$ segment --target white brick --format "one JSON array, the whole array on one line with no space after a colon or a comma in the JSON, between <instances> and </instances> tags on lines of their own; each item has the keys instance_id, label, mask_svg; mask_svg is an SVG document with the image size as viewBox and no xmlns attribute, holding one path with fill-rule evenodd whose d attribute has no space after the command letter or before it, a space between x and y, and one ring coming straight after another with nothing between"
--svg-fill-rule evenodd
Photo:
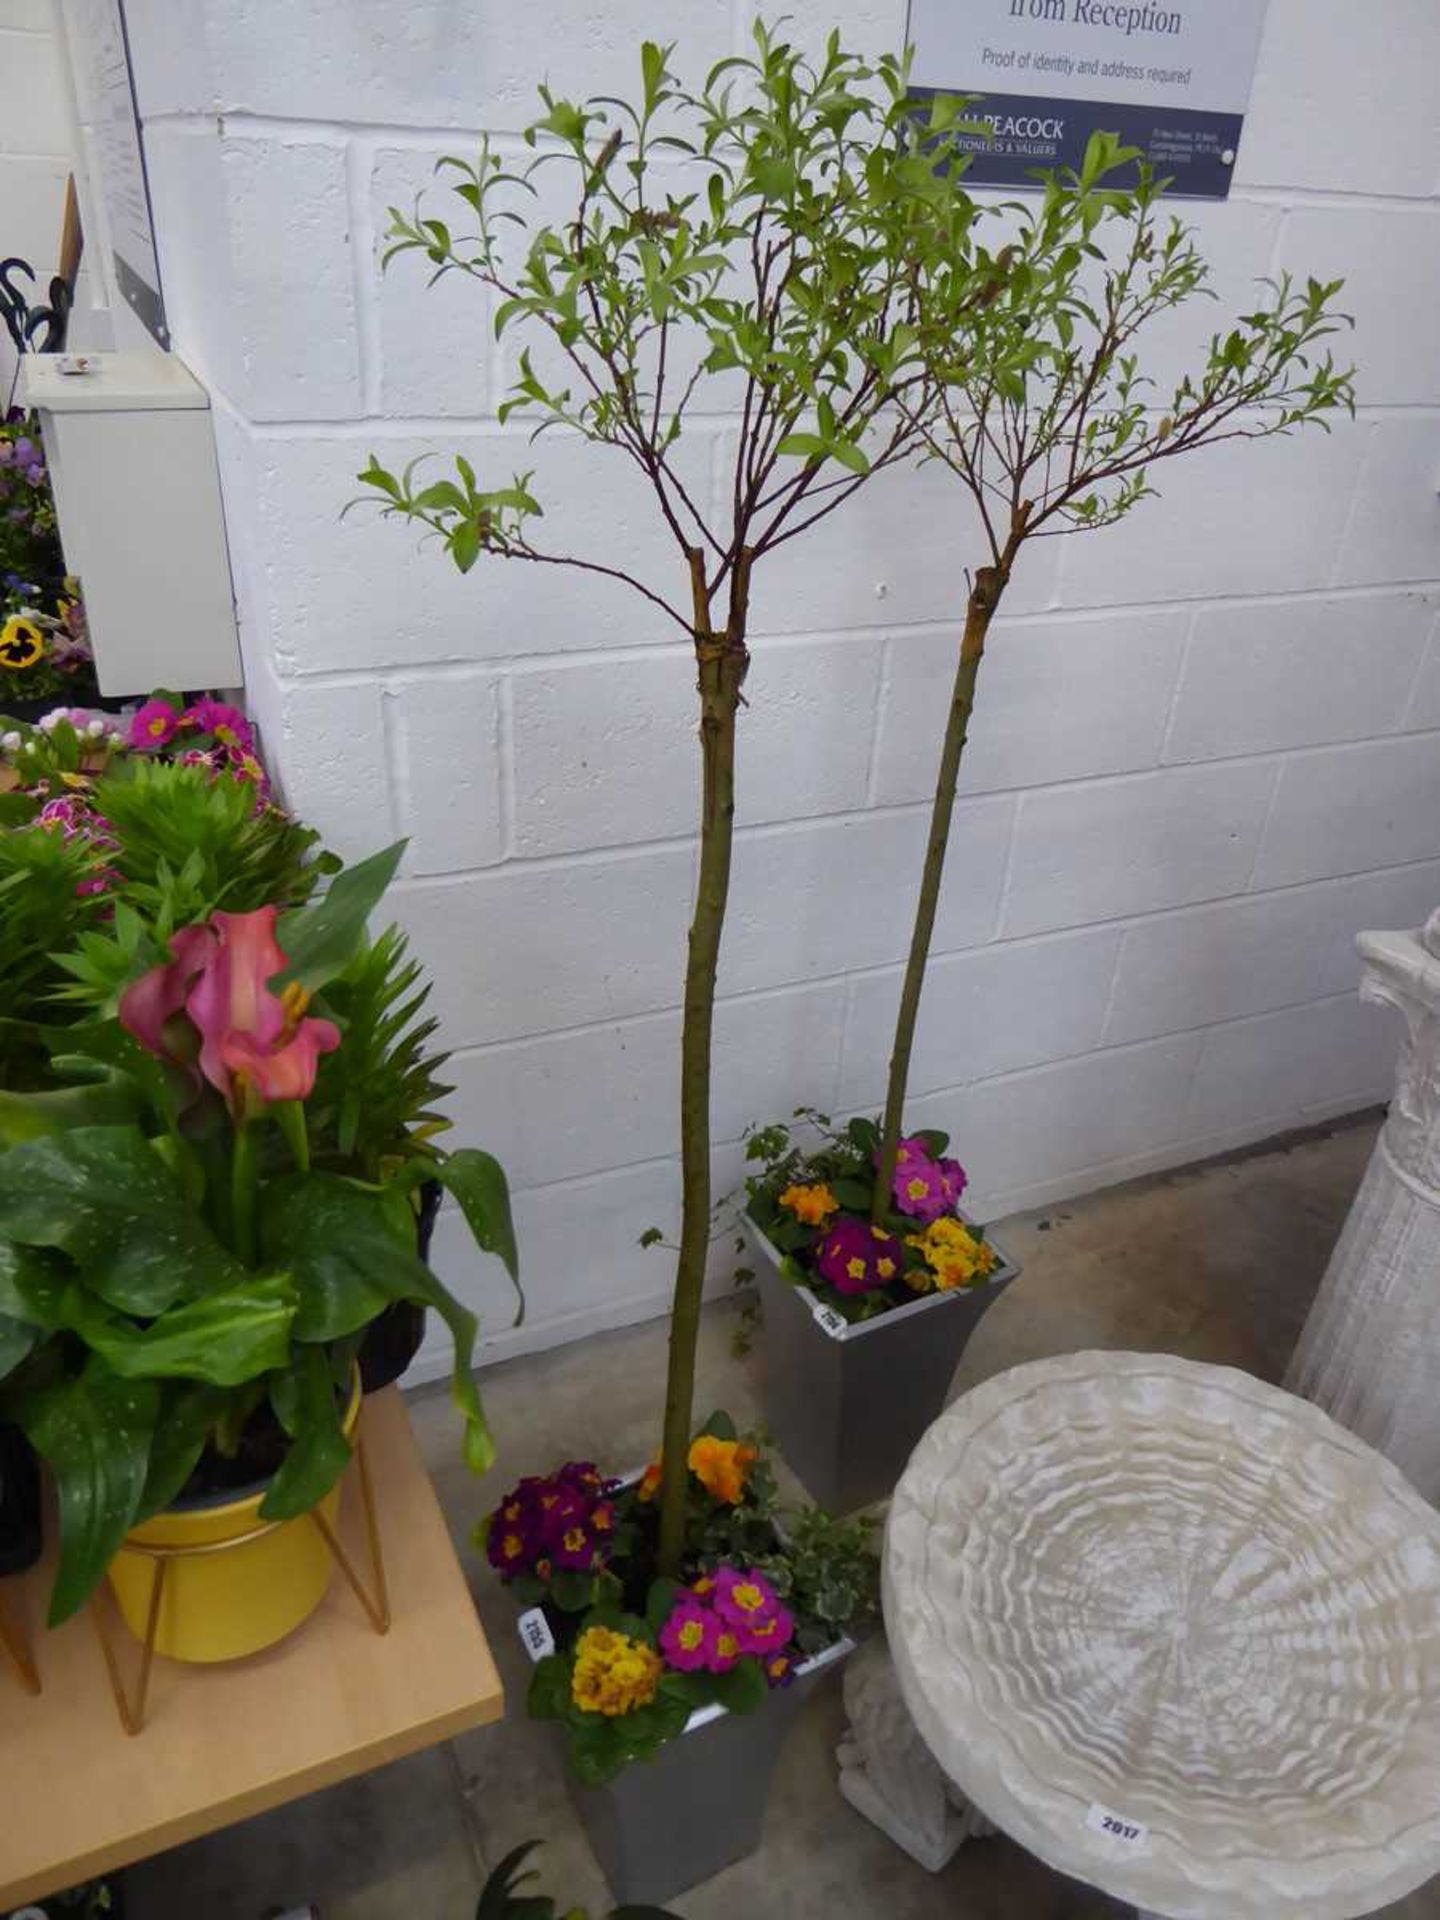
<instances>
[{"instance_id":1,"label":"white brick","mask_svg":"<svg viewBox=\"0 0 1440 1920\"><path fill-rule=\"evenodd\" d=\"M392 205L410 217L418 194L438 202L425 210L454 224L453 196L442 190L447 176L434 170L445 149L384 148L374 154L369 187L372 258L363 268L369 279L378 340L378 407L385 415L476 416L484 411L487 395L486 367L493 309L488 290L467 275L455 271L433 281L434 267L420 255L400 255L382 272L381 264Z\"/></svg>"},{"instance_id":2,"label":"white brick","mask_svg":"<svg viewBox=\"0 0 1440 1920\"><path fill-rule=\"evenodd\" d=\"M1440 729L1440 617L1437 618L1405 718L1406 727L1417 730Z\"/></svg>"},{"instance_id":3,"label":"white brick","mask_svg":"<svg viewBox=\"0 0 1440 1920\"><path fill-rule=\"evenodd\" d=\"M1199 1136L1272 1122L1277 1129L1298 1123L1308 1110L1353 1098L1356 1108L1389 1094L1397 1039L1397 1024L1382 1012L1347 996L1211 1029L1207 1034L1186 1110L1187 1131Z\"/></svg>"},{"instance_id":4,"label":"white brick","mask_svg":"<svg viewBox=\"0 0 1440 1920\"><path fill-rule=\"evenodd\" d=\"M949 1131L953 1150L971 1174L967 1202L981 1218L991 1217L1016 1194L1180 1141L1184 1134L1186 1097L1200 1048L1199 1036L1185 1037L1099 1053L951 1093L939 1093L912 1105L909 1124Z\"/></svg>"},{"instance_id":5,"label":"white brick","mask_svg":"<svg viewBox=\"0 0 1440 1920\"><path fill-rule=\"evenodd\" d=\"M1300 434L1261 441L1232 441L1154 463L1148 477L1162 498L1143 501L1117 526L1048 543L1062 550L1061 604L1073 606L1275 592L1312 587L1325 579L1343 530L1358 470L1365 429L1342 419L1328 435L1316 427Z\"/></svg>"},{"instance_id":6,"label":"white brick","mask_svg":"<svg viewBox=\"0 0 1440 1920\"><path fill-rule=\"evenodd\" d=\"M1318 989L1322 994L1352 991L1358 987L1362 965L1354 943L1358 932L1368 929L1415 929L1421 927L1440 901L1440 864L1423 863L1412 866L1381 871L1341 883L1348 899L1344 920L1334 931L1323 953Z\"/></svg>"},{"instance_id":7,"label":"white brick","mask_svg":"<svg viewBox=\"0 0 1440 1920\"><path fill-rule=\"evenodd\" d=\"M680 1003L693 862L688 848L671 849L551 866L504 868L452 882L416 881L392 892L392 910L411 933L417 953L435 975L435 1010L443 1022L447 1046L461 1048L672 1007Z\"/></svg>"},{"instance_id":8,"label":"white brick","mask_svg":"<svg viewBox=\"0 0 1440 1920\"><path fill-rule=\"evenodd\" d=\"M667 1247L640 1249L639 1235L653 1223L673 1242L680 1212L679 1161L669 1159L512 1195L527 1310L524 1326L515 1331L515 1294L500 1262L477 1251L456 1209L446 1206L437 1224L430 1260L441 1278L481 1319L481 1348L508 1354L571 1339L666 1310L673 1284L675 1256ZM416 1371L438 1378L449 1372L449 1337L433 1315ZM734 1150L722 1150L714 1156L713 1190L718 1197L737 1184L738 1166ZM712 1249L712 1273L725 1284L734 1265L733 1239L725 1234ZM455 1139L455 1144L500 1145L492 1136Z\"/></svg>"},{"instance_id":9,"label":"white brick","mask_svg":"<svg viewBox=\"0 0 1440 1920\"><path fill-rule=\"evenodd\" d=\"M378 686L359 684L323 688L289 684L281 692L281 739L271 743L289 807L322 831L326 844L350 862L392 843L395 837Z\"/></svg>"},{"instance_id":10,"label":"white brick","mask_svg":"<svg viewBox=\"0 0 1440 1920\"><path fill-rule=\"evenodd\" d=\"M909 1077L909 1097L915 1100L938 1088L951 1088L1083 1052L1098 1044L1121 935L1115 928L1038 941L1000 944L933 960L927 970ZM899 969L860 977L852 983L838 1105L843 1111L879 1106L884 1094L902 979Z\"/></svg>"},{"instance_id":11,"label":"white brick","mask_svg":"<svg viewBox=\"0 0 1440 1920\"><path fill-rule=\"evenodd\" d=\"M1323 877L1435 858L1440 852L1440 737L1427 735L1316 751L1285 762L1253 879L1256 890Z\"/></svg>"},{"instance_id":12,"label":"white brick","mask_svg":"<svg viewBox=\"0 0 1440 1920\"><path fill-rule=\"evenodd\" d=\"M1215 606L1201 610L1188 648L1165 760L1183 762L1364 738L1396 729L1403 716L1440 593L1411 592L1371 597Z\"/></svg>"},{"instance_id":13,"label":"white brick","mask_svg":"<svg viewBox=\"0 0 1440 1920\"><path fill-rule=\"evenodd\" d=\"M813 528L782 545L757 565L752 586L751 621L752 632L830 631L853 626L892 626L963 619L967 590L964 571L989 562L989 551L968 493L947 469L932 465L884 470ZM1021 613L1050 605L1053 596L1058 542L1046 540L1031 543L1021 554L1005 599L1007 610Z\"/></svg>"},{"instance_id":14,"label":"white brick","mask_svg":"<svg viewBox=\"0 0 1440 1920\"><path fill-rule=\"evenodd\" d=\"M826 0L798 0L779 16L784 40L804 46L811 58L823 55L827 36L839 25L845 49L871 59L899 52L905 41L907 10L906 0L849 0L842 11ZM749 55L753 50L749 36L753 20L764 20L774 31L778 17L772 8L747 4L740 10L739 21L743 36L743 50Z\"/></svg>"},{"instance_id":15,"label":"white brick","mask_svg":"<svg viewBox=\"0 0 1440 1920\"><path fill-rule=\"evenodd\" d=\"M1002 933L1009 937L1154 910L1242 891L1250 872L1275 777L1273 766L1254 763L1224 767L1185 769L1030 794L1021 798L1009 890L1002 917Z\"/></svg>"},{"instance_id":16,"label":"white brick","mask_svg":"<svg viewBox=\"0 0 1440 1920\"><path fill-rule=\"evenodd\" d=\"M274 602L287 608L292 623L279 645L289 671L406 666L674 640L680 628L629 587L571 569L482 556L470 574L461 576L436 541L410 522L381 519L377 506L358 507L341 520L342 509L362 491L355 479L373 450L393 472L426 452L438 479L456 451L470 457L481 483L507 484L514 473L528 471L545 516L533 536L545 549L623 565L647 584L688 606L685 567L641 477L621 453L547 436L533 448L522 434L457 434L449 442L385 437L262 438L257 444L258 542L266 557ZM705 448L678 449L676 463L703 485Z\"/></svg>"},{"instance_id":17,"label":"white brick","mask_svg":"<svg viewBox=\"0 0 1440 1920\"><path fill-rule=\"evenodd\" d=\"M721 991L735 993L899 961L908 948L915 891L919 881L927 822L918 811L739 834L721 962ZM992 935L1013 811L1008 801L977 800L957 806L932 950L942 953L980 944Z\"/></svg>"},{"instance_id":18,"label":"white brick","mask_svg":"<svg viewBox=\"0 0 1440 1920\"><path fill-rule=\"evenodd\" d=\"M1235 183L1413 196L1431 190L1440 178L1440 119L1436 116L1433 77L1440 64L1440 19L1429 0L1387 0L1382 16L1352 6L1349 0L1271 0L1238 158ZM1343 128L1336 120L1334 102L1343 97Z\"/></svg>"},{"instance_id":19,"label":"white brick","mask_svg":"<svg viewBox=\"0 0 1440 1920\"><path fill-rule=\"evenodd\" d=\"M446 1106L457 1118L456 1138L476 1136L489 1116L504 1116L506 1172L517 1187L560 1181L673 1153L679 1128L680 1016L671 1013L571 1034L547 1036L454 1057L445 1071L457 1090ZM720 1002L716 1014L711 1126L715 1141L735 1141L750 1123L787 1115L799 1104L834 1106L844 995L844 985L836 985Z\"/></svg>"},{"instance_id":20,"label":"white brick","mask_svg":"<svg viewBox=\"0 0 1440 1920\"><path fill-rule=\"evenodd\" d=\"M1353 939L1364 928L1419 924L1440 896L1440 866L1427 865L1279 893L1253 896L1148 920L1125 931L1105 1038L1108 1043L1127 1042L1242 1017L1345 991L1359 979Z\"/></svg>"},{"instance_id":21,"label":"white brick","mask_svg":"<svg viewBox=\"0 0 1440 1920\"><path fill-rule=\"evenodd\" d=\"M484 674L394 682L385 694L394 752L399 830L410 838L405 870L420 875L493 865L504 856L501 768L500 680Z\"/></svg>"},{"instance_id":22,"label":"white brick","mask_svg":"<svg viewBox=\"0 0 1440 1920\"><path fill-rule=\"evenodd\" d=\"M522 671L515 676L516 848L521 854L547 854L684 834L695 830L700 760L693 648L684 645L657 657ZM737 821L750 824L856 809L864 804L879 666L879 642L771 643L761 640L755 648L737 729Z\"/></svg>"},{"instance_id":23,"label":"white brick","mask_svg":"<svg viewBox=\"0 0 1440 1920\"><path fill-rule=\"evenodd\" d=\"M1160 612L1087 619L996 622L980 671L975 709L961 769L962 793L1020 787L1154 767L1158 760L1188 615ZM882 805L930 798L950 701L959 634L901 634L890 642L876 760L875 800Z\"/></svg>"},{"instance_id":24,"label":"white brick","mask_svg":"<svg viewBox=\"0 0 1440 1920\"><path fill-rule=\"evenodd\" d=\"M1281 238L1279 264L1303 281L1308 274L1327 281L1344 277L1345 285L1337 304L1355 318L1355 330L1332 341L1337 360L1357 366L1356 389L1360 405L1440 403L1440 329L1414 326L1413 316L1432 302L1440 279L1440 206L1400 210L1303 206L1288 213Z\"/></svg>"},{"instance_id":25,"label":"white brick","mask_svg":"<svg viewBox=\"0 0 1440 1920\"><path fill-rule=\"evenodd\" d=\"M176 33L168 0L131 0L132 36L148 77L142 95L145 112L245 111L278 116L443 127L519 129L538 116L537 84L548 76L556 91L570 97L638 92L640 40L675 37L676 15L656 0L619 10L594 0L546 0L523 9L469 6L417 7L404 0L375 0L359 9L347 0L193 0L185 36ZM684 77L699 85L709 65L730 51L730 10L726 0L693 0L685 11L679 56Z\"/></svg>"},{"instance_id":26,"label":"white brick","mask_svg":"<svg viewBox=\"0 0 1440 1920\"><path fill-rule=\"evenodd\" d=\"M68 156L70 143L63 75L58 46L49 33L9 31L4 15L0 12L0 71L4 77L4 112L0 119L0 152L33 156Z\"/></svg>"},{"instance_id":27,"label":"white brick","mask_svg":"<svg viewBox=\"0 0 1440 1920\"><path fill-rule=\"evenodd\" d=\"M343 145L314 139L222 136L215 124L147 128L147 157L162 244L161 253L176 342L252 421L345 418L361 411L358 333L350 242L346 157Z\"/></svg>"},{"instance_id":28,"label":"white brick","mask_svg":"<svg viewBox=\"0 0 1440 1920\"><path fill-rule=\"evenodd\" d=\"M1369 441L1354 505L1333 577L1335 584L1390 584L1398 580L1440 580L1440 435L1434 415L1380 418L1369 426Z\"/></svg>"}]
</instances>

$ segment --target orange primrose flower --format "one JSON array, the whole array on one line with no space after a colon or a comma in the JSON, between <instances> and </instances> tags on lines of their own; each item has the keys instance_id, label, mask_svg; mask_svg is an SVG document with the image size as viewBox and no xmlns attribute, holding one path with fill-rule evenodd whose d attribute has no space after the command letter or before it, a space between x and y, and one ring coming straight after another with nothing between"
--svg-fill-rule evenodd
<instances>
[{"instance_id":1,"label":"orange primrose flower","mask_svg":"<svg viewBox=\"0 0 1440 1920\"><path fill-rule=\"evenodd\" d=\"M730 1505L737 1505L743 1497L749 1470L758 1457L757 1450L740 1442L721 1439L712 1435L702 1435L693 1442L688 1457L689 1469L713 1497Z\"/></svg>"},{"instance_id":2,"label":"orange primrose flower","mask_svg":"<svg viewBox=\"0 0 1440 1920\"><path fill-rule=\"evenodd\" d=\"M820 1183L809 1185L790 1185L779 1196L778 1204L788 1209L803 1224L822 1227L832 1214L838 1210L838 1201L828 1185Z\"/></svg>"}]
</instances>

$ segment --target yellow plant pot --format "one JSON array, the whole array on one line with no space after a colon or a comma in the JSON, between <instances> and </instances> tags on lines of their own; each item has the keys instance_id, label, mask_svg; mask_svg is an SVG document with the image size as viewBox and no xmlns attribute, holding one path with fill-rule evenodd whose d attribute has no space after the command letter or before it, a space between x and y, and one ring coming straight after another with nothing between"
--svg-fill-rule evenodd
<instances>
[{"instance_id":1,"label":"yellow plant pot","mask_svg":"<svg viewBox=\"0 0 1440 1920\"><path fill-rule=\"evenodd\" d=\"M277 1643L301 1625L322 1603L335 1563L319 1528L308 1514L275 1524L258 1517L267 1488L225 1504L163 1511L132 1530L107 1572L121 1616L138 1641L145 1641L155 1581L164 1570L154 1647L157 1653L182 1662L209 1663L242 1658ZM361 1383L357 1367L343 1424L346 1439L352 1439L361 1409ZM333 1531L338 1524L341 1484L336 1485L317 1508Z\"/></svg>"}]
</instances>

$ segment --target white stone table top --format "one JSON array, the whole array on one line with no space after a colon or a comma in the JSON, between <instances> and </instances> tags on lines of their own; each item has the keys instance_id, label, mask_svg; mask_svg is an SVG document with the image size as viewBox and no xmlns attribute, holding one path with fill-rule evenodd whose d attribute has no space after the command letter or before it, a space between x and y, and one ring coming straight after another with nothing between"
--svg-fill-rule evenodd
<instances>
[{"instance_id":1,"label":"white stone table top","mask_svg":"<svg viewBox=\"0 0 1440 1920\"><path fill-rule=\"evenodd\" d=\"M1311 1405L1240 1372L1161 1355L1089 1352L1017 1367L969 1392L930 1427L892 1501L884 1554L885 1619L900 1685L919 1730L945 1772L1003 1830L1058 1869L1176 1920L1349 1920L1399 1898L1440 1870L1440 1518L1394 1467ZM1106 1814L1133 1833L1105 1829Z\"/></svg>"}]
</instances>

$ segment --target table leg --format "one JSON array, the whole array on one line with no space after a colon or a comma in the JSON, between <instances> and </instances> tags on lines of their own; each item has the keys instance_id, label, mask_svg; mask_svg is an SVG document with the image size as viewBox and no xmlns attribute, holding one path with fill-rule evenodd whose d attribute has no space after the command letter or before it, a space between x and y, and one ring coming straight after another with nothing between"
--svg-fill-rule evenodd
<instances>
[{"instance_id":1,"label":"table leg","mask_svg":"<svg viewBox=\"0 0 1440 1920\"><path fill-rule=\"evenodd\" d=\"M23 1631L6 1612L4 1602L0 1599L0 1646L11 1659L26 1690L37 1695L41 1692L41 1683Z\"/></svg>"},{"instance_id":2,"label":"table leg","mask_svg":"<svg viewBox=\"0 0 1440 1920\"><path fill-rule=\"evenodd\" d=\"M941 1771L915 1727L904 1702L886 1644L878 1635L853 1656L845 1669L844 1696L849 1727L836 1753L840 1766L839 1786L845 1799L928 1871L939 1872L966 1840L996 1832L982 1813L964 1798Z\"/></svg>"}]
</instances>

